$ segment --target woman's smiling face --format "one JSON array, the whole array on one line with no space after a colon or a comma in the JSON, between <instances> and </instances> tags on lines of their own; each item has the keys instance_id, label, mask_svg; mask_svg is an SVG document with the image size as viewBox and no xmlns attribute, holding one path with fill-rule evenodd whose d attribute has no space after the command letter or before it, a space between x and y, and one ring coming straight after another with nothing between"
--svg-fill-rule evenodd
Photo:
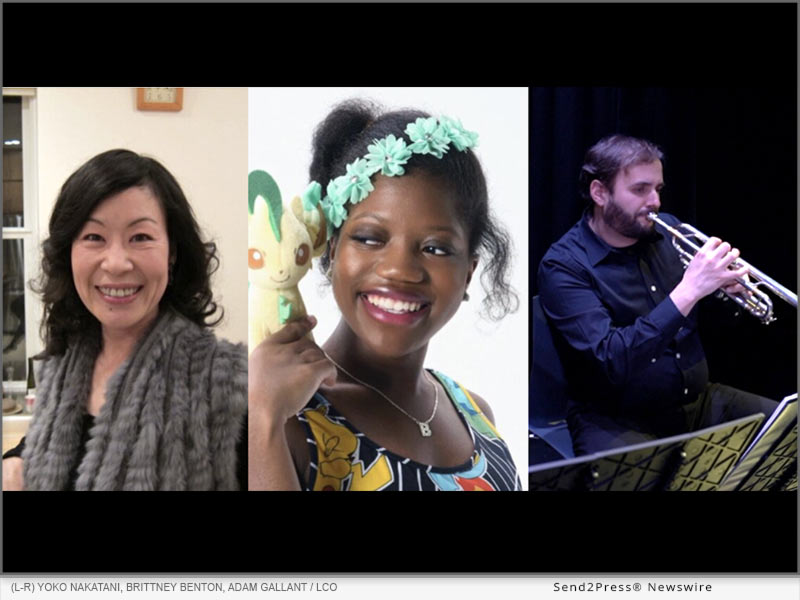
<instances>
[{"instance_id":1,"label":"woman's smiling face","mask_svg":"<svg viewBox=\"0 0 800 600\"><path fill-rule=\"evenodd\" d=\"M128 332L137 336L157 317L159 304L168 283L169 259L169 243L164 212L159 201L147 187L132 187L101 202L92 213L72 244L71 259L74 285L84 305L98 320L106 332Z\"/></svg>"},{"instance_id":2,"label":"woman's smiling face","mask_svg":"<svg viewBox=\"0 0 800 600\"><path fill-rule=\"evenodd\" d=\"M360 342L376 354L393 357L402 356L425 347L430 339L457 312L477 261L469 252L468 236L457 210L458 200L442 181L420 172L398 177L375 176L374 189L364 201L350 208L349 216L338 233L332 252L332 283L335 297L344 319Z\"/></svg>"}]
</instances>

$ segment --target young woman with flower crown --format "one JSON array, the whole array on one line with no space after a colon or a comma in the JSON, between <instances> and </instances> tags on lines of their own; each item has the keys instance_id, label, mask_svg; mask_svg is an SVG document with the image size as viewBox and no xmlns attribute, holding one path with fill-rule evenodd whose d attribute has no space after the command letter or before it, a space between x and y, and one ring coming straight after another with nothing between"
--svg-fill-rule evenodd
<instances>
[{"instance_id":1,"label":"young woman with flower crown","mask_svg":"<svg viewBox=\"0 0 800 600\"><path fill-rule=\"evenodd\" d=\"M337 329L320 348L307 335L317 323L313 316L289 324L257 346L249 359L249 489L297 490L519 490L520 481L506 444L495 429L491 410L484 400L441 373L422 369L429 341L449 321L465 298L479 259L485 259L483 278L489 312L497 319L516 309L517 299L508 283L509 238L490 215L485 178L473 151L478 137L453 119L412 111L381 113L369 103L351 101L336 107L316 129L307 202L320 202L328 221L329 246L321 261L342 316Z\"/></svg>"}]
</instances>

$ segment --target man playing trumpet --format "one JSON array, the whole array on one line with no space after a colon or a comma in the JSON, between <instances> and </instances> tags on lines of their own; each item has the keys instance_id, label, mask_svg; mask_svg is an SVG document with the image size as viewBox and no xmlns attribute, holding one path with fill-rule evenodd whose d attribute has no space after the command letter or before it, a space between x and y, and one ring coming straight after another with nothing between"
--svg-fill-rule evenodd
<instances>
[{"instance_id":1,"label":"man playing trumpet","mask_svg":"<svg viewBox=\"0 0 800 600\"><path fill-rule=\"evenodd\" d=\"M580 175L580 191L589 205L580 221L549 249L539 266L538 279L542 308L557 334L556 341L569 383L571 399L567 418L576 456L684 433L759 412L769 415L778 404L774 401L718 384L709 384L707 364L697 329L697 301L719 290L732 295L748 293L737 280L746 280L748 268L735 265L740 252L718 238L709 238L684 269L670 238L659 233L647 214L658 213L663 182L662 151L651 142L617 134L599 141L587 153ZM661 213L658 217L671 226L679 223L673 216Z\"/></svg>"}]
</instances>

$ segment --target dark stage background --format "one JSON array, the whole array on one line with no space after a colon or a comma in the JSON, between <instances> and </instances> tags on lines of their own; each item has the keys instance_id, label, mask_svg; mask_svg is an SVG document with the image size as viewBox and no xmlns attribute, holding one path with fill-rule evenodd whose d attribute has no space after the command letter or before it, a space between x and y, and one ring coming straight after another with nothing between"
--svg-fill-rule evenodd
<instances>
[{"instance_id":1,"label":"dark stage background","mask_svg":"<svg viewBox=\"0 0 800 600\"><path fill-rule=\"evenodd\" d=\"M789 85L722 88L678 87L535 87L530 91L530 196L530 296L537 294L536 272L545 251L579 219L586 204L578 195L577 178L586 150L603 136L618 132L644 138L657 143L665 153L664 169L665 185L660 209L698 227L702 232L722 238L741 250L742 258L795 292L797 290L797 99L793 76ZM736 318L737 305L708 297L701 304L701 333L708 360L711 380L777 399L797 391L797 312L779 299L774 299L777 321L766 327L745 311Z\"/></svg>"}]
</instances>

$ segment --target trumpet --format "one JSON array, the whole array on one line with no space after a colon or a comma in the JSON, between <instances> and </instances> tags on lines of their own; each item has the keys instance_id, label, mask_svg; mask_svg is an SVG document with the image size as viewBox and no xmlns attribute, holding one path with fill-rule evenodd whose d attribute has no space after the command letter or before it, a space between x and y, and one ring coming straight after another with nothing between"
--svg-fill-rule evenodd
<instances>
[{"instance_id":1,"label":"trumpet","mask_svg":"<svg viewBox=\"0 0 800 600\"><path fill-rule=\"evenodd\" d=\"M735 280L745 288L746 293L734 294L723 293L766 325L777 319L773 315L773 303L771 297L763 290L765 289L797 309L797 295L742 259L737 259L730 267L738 269L743 267L748 270L748 277ZM672 235L672 244L677 251L685 268L709 237L691 225L682 223L674 227L661 220L655 212L649 212L647 218L663 228Z\"/></svg>"}]
</instances>

